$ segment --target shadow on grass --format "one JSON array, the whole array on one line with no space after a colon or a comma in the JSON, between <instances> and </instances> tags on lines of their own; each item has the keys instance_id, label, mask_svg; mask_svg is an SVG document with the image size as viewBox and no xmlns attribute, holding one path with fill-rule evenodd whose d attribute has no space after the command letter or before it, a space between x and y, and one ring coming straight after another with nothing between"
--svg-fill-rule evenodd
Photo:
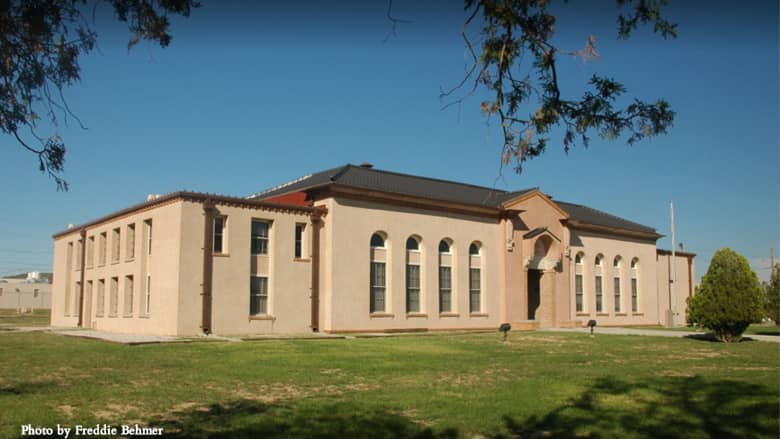
<instances>
[{"instance_id":1,"label":"shadow on grass","mask_svg":"<svg viewBox=\"0 0 780 439\"><path fill-rule=\"evenodd\" d=\"M533 416L521 421L508 416L504 417L505 431L493 438L585 437L590 438L616 437L655 438L685 438L693 436L719 438L776 437L778 432L778 392L768 387L729 380L707 380L701 377L656 379L639 383L608 377L599 380L576 398L542 416Z\"/></svg>"},{"instance_id":2,"label":"shadow on grass","mask_svg":"<svg viewBox=\"0 0 780 439\"><path fill-rule=\"evenodd\" d=\"M610 437L655 438L707 437L717 438L776 437L778 430L778 391L765 386L729 380L712 380L700 377L660 377L639 382L607 377L599 379L577 396L545 414L520 420L504 415L504 426L470 425L466 430L487 432L502 429L490 439L568 437L603 438ZM164 428L166 438L356 438L449 439L461 437L458 430L441 426L436 431L421 425L403 414L382 408L371 408L347 402L333 403L311 399L270 405L251 400L240 400L177 412L165 419L152 420L149 425ZM454 403L452 419L462 407ZM468 409L479 411L479 406ZM511 407L512 401L507 401L507 407Z\"/></svg>"},{"instance_id":3,"label":"shadow on grass","mask_svg":"<svg viewBox=\"0 0 780 439\"><path fill-rule=\"evenodd\" d=\"M334 438L368 438L445 439L458 437L457 431L452 429L437 433L421 426L405 416L388 411L362 408L349 403L318 405L313 404L283 405L270 405L251 400L238 400L223 404L214 404L209 407L174 413L174 418L160 421L150 424L164 429L166 438Z\"/></svg>"},{"instance_id":4,"label":"shadow on grass","mask_svg":"<svg viewBox=\"0 0 780 439\"><path fill-rule=\"evenodd\" d=\"M25 395L39 393L48 393L53 391L51 390L59 385L53 381L40 381L38 382L24 382L8 385L0 385L0 396L11 395Z\"/></svg>"}]
</instances>

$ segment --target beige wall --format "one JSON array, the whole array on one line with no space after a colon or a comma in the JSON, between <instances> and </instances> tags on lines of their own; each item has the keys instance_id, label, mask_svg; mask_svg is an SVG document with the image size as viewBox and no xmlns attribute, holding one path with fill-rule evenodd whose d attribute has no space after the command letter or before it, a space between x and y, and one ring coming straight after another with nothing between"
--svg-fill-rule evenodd
<instances>
[{"instance_id":1,"label":"beige wall","mask_svg":"<svg viewBox=\"0 0 780 439\"><path fill-rule=\"evenodd\" d=\"M570 255L571 260L570 271L569 297L572 320L580 320L584 322L590 319L595 319L599 325L658 324L660 321L656 273L657 267L655 241L645 241L576 230L571 230ZM603 255L603 264L601 268L603 290L603 308L601 313L596 312L595 278L596 274L595 260L598 253ZM583 272L584 310L580 314L575 311L575 271ZM632 258L638 258L638 268L636 272L638 287L638 309L634 313L631 308L631 279L633 274L630 265ZM614 277L621 278L621 312L615 312ZM584 253L583 265L578 267L573 263L578 252ZM613 268L613 262L616 256L621 256L620 269Z\"/></svg>"},{"instance_id":2,"label":"beige wall","mask_svg":"<svg viewBox=\"0 0 780 439\"><path fill-rule=\"evenodd\" d=\"M343 197L323 199L315 204L327 208L320 234L320 331L435 330L493 328L506 321L515 324L528 322L527 267L541 264L534 252L537 241L543 239L552 243L543 261L541 304L534 321L548 327L582 323L594 317L600 325L661 324L668 305L668 256L656 255L655 242L569 229L562 224L565 215L540 193L516 201L509 207L521 211L518 217L505 220L393 205ZM145 334L194 335L202 333L203 256L205 219L202 202L177 199L137 211L87 228L84 326L108 331ZM223 254L213 256L212 309L212 331L217 334L300 333L310 332L312 225L310 214L302 210L238 205L217 204L218 214L226 219ZM81 277L77 229L54 240L54 281L52 287L52 325L76 327L78 320L78 283ZM370 237L378 231L388 236L386 249L375 253L386 262L386 312L370 313ZM421 238L419 252L410 255L421 267L421 312L406 312L406 239L413 235ZM446 237L453 241L452 254L446 257L452 267L452 313L439 313L439 242ZM250 316L250 276L261 275L268 277L268 313L258 316ZM678 256L676 289L673 306L679 323L684 323L685 301L688 294L688 258ZM269 255L251 255L251 220L270 221ZM481 310L472 314L469 310L469 266L481 267ZM603 254L603 313L595 313L595 255ZM638 258L639 310L631 311L631 259ZM575 309L575 276L579 271L584 276L585 310L579 314ZM306 224L302 258L294 258L295 224ZM621 312L615 312L613 282L616 273L620 274L622 295ZM133 312L126 312L125 276L133 275ZM110 314L111 278L119 278L117 314ZM120 228L120 260L112 261L112 230ZM98 316L98 282L105 280L104 313ZM147 274L151 276L151 308L147 316L144 302ZM128 253L128 224L136 225L132 259ZM153 221L152 253L147 248L145 220ZM472 241L481 244L481 257L472 259L467 251ZM106 232L106 263L100 263L100 234ZM540 226L549 230L525 240L522 236ZM578 252L584 252L584 265L576 266L573 260ZM620 270L613 269L613 259L619 254L622 258ZM86 283L92 282L91 295Z\"/></svg>"},{"instance_id":3,"label":"beige wall","mask_svg":"<svg viewBox=\"0 0 780 439\"><path fill-rule=\"evenodd\" d=\"M178 285L181 202L171 202L146 210L139 211L86 229L86 238L95 237L92 255L85 262L84 326L114 332L177 335L176 318L178 311ZM68 244L72 243L75 250L79 239L79 230L74 229L72 233L57 237L54 244L54 270L52 310L52 326L76 326L78 322L78 308L79 292L75 287L81 277L80 261L74 249L70 270L67 266ZM118 279L117 314L111 313L111 281L114 277ZM132 312L125 312L128 308L125 286L127 276L133 276ZM116 261L112 256L112 235L115 228L120 228L119 257ZM101 317L97 308L100 279L105 281L104 311ZM145 303L146 275L151 275L151 304L147 315ZM148 253L145 224L148 219L152 222L152 253ZM107 233L105 264L100 261L100 234ZM132 223L135 227L133 253L129 252L128 227ZM87 297L87 286L92 281L91 297ZM70 301L67 314L65 302L66 295Z\"/></svg>"},{"instance_id":4,"label":"beige wall","mask_svg":"<svg viewBox=\"0 0 780 439\"><path fill-rule=\"evenodd\" d=\"M227 218L224 233L224 254L213 256L212 319L212 332L219 334L296 333L310 332L311 261L310 257L311 222L308 214L216 205L219 215ZM203 206L199 203L184 202L183 209L180 285L180 295L179 334L200 334L202 302L202 281L204 226ZM250 277L255 274L268 277L268 314L261 316L250 316ZM265 256L251 256L251 223L253 219L271 222L269 233L269 254ZM298 222L306 225L302 258L297 260L294 256L295 226Z\"/></svg>"},{"instance_id":5,"label":"beige wall","mask_svg":"<svg viewBox=\"0 0 780 439\"><path fill-rule=\"evenodd\" d=\"M497 219L474 217L381 204L344 198L333 198L322 201L330 209L326 219L323 254L328 256L324 264L323 295L326 313L323 331L367 331L389 329L412 329L497 328L501 320L499 293L499 245L501 237ZM375 231L387 234L386 313L371 315L370 311L370 238ZM413 235L420 236L421 296L421 309L419 315L409 315L406 311L405 281L406 239ZM440 315L438 275L439 269L438 243L445 238L453 240L452 271L452 314L447 316ZM482 313L469 313L469 245L475 241L482 243Z\"/></svg>"},{"instance_id":6,"label":"beige wall","mask_svg":"<svg viewBox=\"0 0 780 439\"><path fill-rule=\"evenodd\" d=\"M660 323L665 324L665 311L669 309L669 298L671 293L672 303L672 309L674 316L673 324L677 326L686 325L686 320L687 298L691 295L695 293L695 271L694 260L685 256L678 255L674 258L676 271L675 276L676 280L672 285L669 281L671 272L671 255L662 254L658 254L656 275L657 283L657 293L659 302L660 316ZM689 270L689 260L691 265Z\"/></svg>"},{"instance_id":7,"label":"beige wall","mask_svg":"<svg viewBox=\"0 0 780 439\"><path fill-rule=\"evenodd\" d=\"M537 241L543 239L550 243L549 249L541 262L543 272L541 281L540 306L533 320L544 326L556 326L569 320L568 279L568 260L563 257L568 239L569 231L560 221L565 218L565 214L558 209L541 192L508 204L507 208L522 210L519 216L511 221L511 234L514 245L510 251L506 250L506 264L507 318L509 322L519 323L528 321L528 273L529 265L539 261L534 253ZM545 226L549 231L530 238L523 238L528 232ZM556 265L550 266L554 261L558 261Z\"/></svg>"}]
</instances>

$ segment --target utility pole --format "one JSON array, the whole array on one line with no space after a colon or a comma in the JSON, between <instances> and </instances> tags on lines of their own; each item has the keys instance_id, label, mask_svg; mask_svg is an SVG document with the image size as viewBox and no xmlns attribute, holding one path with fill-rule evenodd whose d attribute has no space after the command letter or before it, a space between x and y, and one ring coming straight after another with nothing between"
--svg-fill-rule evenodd
<instances>
[{"instance_id":1,"label":"utility pole","mask_svg":"<svg viewBox=\"0 0 780 439\"><path fill-rule=\"evenodd\" d=\"M673 300L676 277L676 238L675 231L674 210L673 201L670 201L671 229L671 257L669 271L669 306L666 315L666 324L669 328L674 326L674 317Z\"/></svg>"}]
</instances>

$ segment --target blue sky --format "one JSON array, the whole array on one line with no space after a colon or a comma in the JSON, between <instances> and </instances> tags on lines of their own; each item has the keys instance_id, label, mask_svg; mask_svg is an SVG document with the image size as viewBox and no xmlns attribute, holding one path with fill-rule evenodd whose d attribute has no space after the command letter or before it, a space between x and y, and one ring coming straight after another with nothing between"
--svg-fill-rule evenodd
<instances>
[{"instance_id":1,"label":"blue sky","mask_svg":"<svg viewBox=\"0 0 780 439\"><path fill-rule=\"evenodd\" d=\"M610 75L628 87L628 97L668 99L678 116L668 135L630 146L593 137L589 149L578 147L566 154L554 139L543 157L527 163L521 176L499 166L501 138L496 122L488 123L479 110L480 94L442 112L439 91L461 81L466 60L459 29L465 16L457 2L394 1L394 15L414 22L399 24L396 35L384 41L390 29L384 0L360 2L298 2L247 7L235 2L207 2L187 20L174 20L172 45L165 49L142 43L127 52L127 35L105 9L96 15L100 49L82 59L82 83L65 90L69 105L89 129L83 130L76 125L42 126L40 132L61 134L69 146L65 176L71 185L69 193L56 192L54 183L36 171L36 161L9 137L2 138L0 205L0 274L51 269L52 234L70 223L79 223L144 200L146 195L183 189L243 196L314 171L349 163L372 162L377 168L509 189L537 186L556 199L585 204L656 228L663 235L658 247L670 248L669 201L675 201L678 240L696 254L697 276L703 275L716 248L730 247L749 258L761 278L766 278L770 247L780 254L778 123L778 7L776 1L736 2L672 1L666 17L679 24L679 38L666 41L644 28L627 41L616 40L617 9L612 2L572 1L559 7L556 41L562 48L579 49L593 33L601 58L597 63L561 58L559 70L565 95L578 96L593 73Z\"/></svg>"}]
</instances>

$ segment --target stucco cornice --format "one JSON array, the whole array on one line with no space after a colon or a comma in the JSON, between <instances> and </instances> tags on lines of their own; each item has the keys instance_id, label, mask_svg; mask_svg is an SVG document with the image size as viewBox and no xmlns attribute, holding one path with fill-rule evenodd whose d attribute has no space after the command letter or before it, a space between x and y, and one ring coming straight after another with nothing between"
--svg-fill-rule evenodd
<instances>
[{"instance_id":1,"label":"stucco cornice","mask_svg":"<svg viewBox=\"0 0 780 439\"><path fill-rule=\"evenodd\" d=\"M327 208L320 206L314 207L282 204L237 197L187 191L177 191L157 197L151 200L131 206L96 219L56 233L52 236L55 239L113 220L179 201L186 201L207 204L241 207L289 213L296 213L307 214L313 217L321 217L327 214Z\"/></svg>"}]
</instances>

